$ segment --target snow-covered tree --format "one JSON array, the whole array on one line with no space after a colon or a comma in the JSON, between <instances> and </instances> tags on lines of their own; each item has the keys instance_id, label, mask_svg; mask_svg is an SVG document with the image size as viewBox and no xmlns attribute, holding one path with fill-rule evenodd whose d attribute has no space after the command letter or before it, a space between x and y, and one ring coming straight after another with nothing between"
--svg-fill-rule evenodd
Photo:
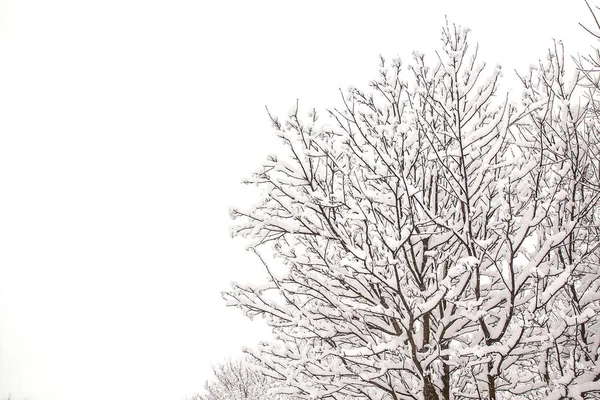
<instances>
[{"instance_id":1,"label":"snow-covered tree","mask_svg":"<svg viewBox=\"0 0 600 400\"><path fill-rule=\"evenodd\" d=\"M239 359L233 360L229 359L213 368L213 375L212 379L206 381L203 393L193 396L190 400L283 400L292 398L270 393L274 384L273 380L265 376L253 368L249 360L245 359Z\"/></svg>"},{"instance_id":2,"label":"snow-covered tree","mask_svg":"<svg viewBox=\"0 0 600 400\"><path fill-rule=\"evenodd\" d=\"M381 61L380 74L367 91L353 88L343 95L343 108L330 110L324 119L313 109L304 120L297 105L285 122L270 118L287 152L271 156L249 182L265 189L260 203L248 209L237 208L231 212L238 221L233 233L246 238L271 275L264 285L236 285L223 297L251 317L261 315L272 328L276 339L248 352L259 362L265 375L279 381L282 390L304 399L456 399L545 398L569 386L573 393L595 379L598 342L598 223L593 217L600 195L592 148L595 125L571 97L580 77L566 83L559 53L552 52L548 62L523 79L526 94L521 105L515 105L499 94L500 67L489 68L477 59L477 47L468 43L468 30L446 25L442 30L442 48L430 64L423 54L415 54L412 65L405 69L400 61Z\"/></svg>"},{"instance_id":3,"label":"snow-covered tree","mask_svg":"<svg viewBox=\"0 0 600 400\"><path fill-rule=\"evenodd\" d=\"M563 244L554 252L533 280L536 290L535 304L530 307L535 318L547 333L539 355L537 372L547 385L542 398L563 399L600 398L600 208L596 200L600 192L600 115L598 107L600 96L598 81L600 53L576 59L578 69L570 74L566 74L564 52L561 45L556 45L548 54L548 60L532 70L528 78L523 79L527 92L526 97L532 101L546 98L546 105L531 114L533 130L538 132L540 150L546 153L544 161L563 177L557 182L557 196L563 200L552 211L550 222L555 226L566 223L573 226Z\"/></svg>"}]
</instances>

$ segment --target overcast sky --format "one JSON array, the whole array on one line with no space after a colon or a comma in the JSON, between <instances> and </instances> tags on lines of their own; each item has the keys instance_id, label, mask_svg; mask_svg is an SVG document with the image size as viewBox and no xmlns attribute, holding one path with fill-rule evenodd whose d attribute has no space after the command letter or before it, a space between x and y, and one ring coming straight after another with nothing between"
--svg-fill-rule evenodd
<instances>
[{"instance_id":1,"label":"overcast sky","mask_svg":"<svg viewBox=\"0 0 600 400\"><path fill-rule=\"evenodd\" d=\"M553 38L562 39L569 52L587 51L593 42L578 25L579 21L591 22L584 1L513 0L495 1L338 1L34 0L0 0L0 400L12 393L13 400L180 400L200 390L213 364L268 335L261 322L249 322L236 310L226 309L219 295L232 281L260 281L262 269L240 240L230 240L228 207L252 201L240 184L274 147L264 106L284 115L299 97L301 105L323 107L339 105L339 87L363 86L377 74L378 54L408 56L414 49L428 53L437 48L444 16L472 29L472 38L480 43L483 59L503 65L506 77L516 68L522 71L544 55Z\"/></svg>"}]
</instances>

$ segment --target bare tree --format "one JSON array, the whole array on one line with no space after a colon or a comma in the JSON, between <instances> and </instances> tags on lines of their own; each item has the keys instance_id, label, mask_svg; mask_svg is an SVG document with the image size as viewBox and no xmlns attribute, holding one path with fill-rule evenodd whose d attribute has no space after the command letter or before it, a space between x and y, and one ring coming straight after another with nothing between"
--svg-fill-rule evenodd
<instances>
[{"instance_id":1,"label":"bare tree","mask_svg":"<svg viewBox=\"0 0 600 400\"><path fill-rule=\"evenodd\" d=\"M261 315L273 329L276 339L249 352L260 364L264 373L303 399L461 399L542 398L569 390L590 393L588 376L578 385L564 382L595 371L595 361L588 361L597 345L598 269L598 225L592 218L600 197L593 150L595 122L586 121L586 111L577 107L573 91L580 79L565 83L562 53L554 49L548 62L523 79L527 94L519 107L498 93L500 67L489 68L478 60L478 47L468 45L468 30L447 24L442 30L443 47L431 64L419 53L406 71L400 61L381 61L379 78L371 82L369 91L353 89L343 95L343 108L330 110L323 119L313 109L303 121L297 105L285 123L271 116L276 133L286 147L286 153L270 157L249 182L265 189L262 202L248 210L234 209L231 214L240 221L233 232L246 238L270 275L269 282L261 286L237 285L223 296L250 316ZM565 356L575 360L567 367Z\"/></svg>"}]
</instances>

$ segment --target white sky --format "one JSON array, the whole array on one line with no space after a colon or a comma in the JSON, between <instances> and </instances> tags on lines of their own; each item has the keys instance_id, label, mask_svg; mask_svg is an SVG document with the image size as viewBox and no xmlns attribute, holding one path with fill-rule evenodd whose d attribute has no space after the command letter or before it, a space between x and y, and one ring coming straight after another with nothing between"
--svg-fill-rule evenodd
<instances>
[{"instance_id":1,"label":"white sky","mask_svg":"<svg viewBox=\"0 0 600 400\"><path fill-rule=\"evenodd\" d=\"M239 354L241 345L251 345L268 332L259 323L246 321L239 311L225 308L219 294L233 281L258 280L262 269L240 241L229 239L228 207L250 201L239 182L258 166L273 145L264 105L283 115L299 97L302 105L322 107L339 105L339 87L362 86L376 76L379 53L392 57L437 48L444 17L471 28L486 60L503 65L507 76L543 57L552 37L562 38L570 51L586 51L593 42L576 23L591 20L582 1L515 0L493 1L303 1L10 0L0 1L0 400L11 394L14 400L180 400L200 390L213 362Z\"/></svg>"}]
</instances>

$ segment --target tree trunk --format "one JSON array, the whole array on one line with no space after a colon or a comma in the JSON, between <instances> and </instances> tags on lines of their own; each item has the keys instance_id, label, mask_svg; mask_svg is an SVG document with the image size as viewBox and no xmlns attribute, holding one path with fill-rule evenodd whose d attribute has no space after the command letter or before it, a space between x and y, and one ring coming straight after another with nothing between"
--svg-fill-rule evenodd
<instances>
[{"instance_id":1,"label":"tree trunk","mask_svg":"<svg viewBox=\"0 0 600 400\"><path fill-rule=\"evenodd\" d=\"M491 375L491 371L493 367L493 363L492 362L488 362L488 372L487 376L488 380L488 396L489 400L496 400L495 376Z\"/></svg>"},{"instance_id":2,"label":"tree trunk","mask_svg":"<svg viewBox=\"0 0 600 400\"><path fill-rule=\"evenodd\" d=\"M443 357L442 356L443 368L443 377L442 375L443 389L442 393L443 397L443 400L450 400L450 367L446 362L448 358L447 356ZM445 345L441 347L444 349L448 347L449 346Z\"/></svg>"},{"instance_id":3,"label":"tree trunk","mask_svg":"<svg viewBox=\"0 0 600 400\"><path fill-rule=\"evenodd\" d=\"M424 376L423 380L423 384L424 400L439 400L439 397L435 388L435 387L432 382L430 376Z\"/></svg>"}]
</instances>

